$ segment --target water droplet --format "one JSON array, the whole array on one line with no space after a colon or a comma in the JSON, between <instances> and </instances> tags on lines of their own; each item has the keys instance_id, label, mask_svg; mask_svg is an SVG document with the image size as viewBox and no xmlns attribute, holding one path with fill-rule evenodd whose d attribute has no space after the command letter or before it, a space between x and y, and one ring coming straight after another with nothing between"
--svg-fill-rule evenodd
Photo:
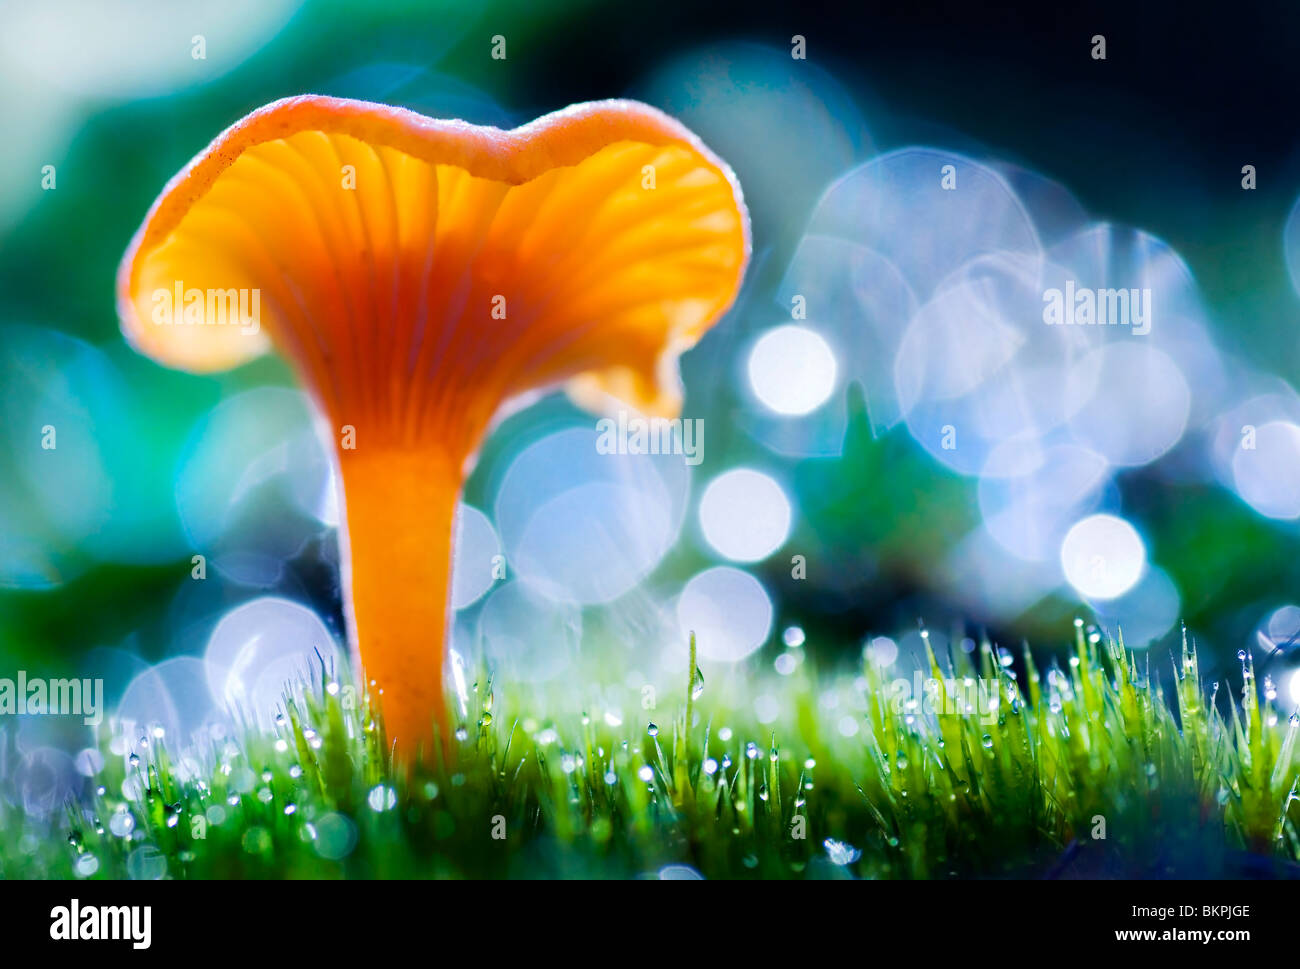
<instances>
[{"instance_id":1,"label":"water droplet","mask_svg":"<svg viewBox=\"0 0 1300 969\"><path fill-rule=\"evenodd\" d=\"M830 861L837 866L845 866L856 862L861 856L861 851L850 844L832 839L828 837L823 843Z\"/></svg>"},{"instance_id":2,"label":"water droplet","mask_svg":"<svg viewBox=\"0 0 1300 969\"><path fill-rule=\"evenodd\" d=\"M647 730L648 735L652 737L657 737L659 732L658 726L651 721L648 725Z\"/></svg>"},{"instance_id":3,"label":"water droplet","mask_svg":"<svg viewBox=\"0 0 1300 969\"><path fill-rule=\"evenodd\" d=\"M367 799L368 804L373 811L382 812L393 809L396 804L396 793L393 788L380 784L372 788L369 793Z\"/></svg>"},{"instance_id":4,"label":"water droplet","mask_svg":"<svg viewBox=\"0 0 1300 969\"><path fill-rule=\"evenodd\" d=\"M984 748L989 749L993 748L993 739L990 734L984 734L981 741Z\"/></svg>"},{"instance_id":5,"label":"water droplet","mask_svg":"<svg viewBox=\"0 0 1300 969\"><path fill-rule=\"evenodd\" d=\"M122 808L113 815L109 823L110 831L119 838L128 838L135 828L135 819L129 810Z\"/></svg>"},{"instance_id":6,"label":"water droplet","mask_svg":"<svg viewBox=\"0 0 1300 969\"><path fill-rule=\"evenodd\" d=\"M704 677L701 669L697 666L694 672L691 683L691 693L692 699L699 699L704 691Z\"/></svg>"},{"instance_id":7,"label":"water droplet","mask_svg":"<svg viewBox=\"0 0 1300 969\"><path fill-rule=\"evenodd\" d=\"M80 877L89 877L95 874L98 870L99 866L99 862L96 856L92 854L82 854L77 859L74 866L76 874Z\"/></svg>"}]
</instances>

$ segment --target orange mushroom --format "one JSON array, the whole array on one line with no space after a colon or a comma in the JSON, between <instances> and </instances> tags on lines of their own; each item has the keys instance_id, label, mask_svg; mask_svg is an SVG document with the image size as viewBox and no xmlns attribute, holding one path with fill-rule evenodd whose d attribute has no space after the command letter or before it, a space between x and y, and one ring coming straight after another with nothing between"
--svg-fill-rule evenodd
<instances>
[{"instance_id":1,"label":"orange mushroom","mask_svg":"<svg viewBox=\"0 0 1300 969\"><path fill-rule=\"evenodd\" d=\"M166 365L199 373L235 366L273 347L288 359L331 427L345 499L342 572L350 638L367 673L379 685L388 737L407 761L430 747L436 723L447 738L443 676L453 517L467 469L496 414L529 392L566 384L572 397L591 407L618 399L648 414L670 416L681 407L676 358L731 306L749 256L749 226L741 192L729 168L674 119L635 101L606 101L573 106L510 131L439 120L385 105L307 95L268 104L226 130L168 184L132 240L118 272L117 297L123 332L139 351Z\"/></svg>"}]
</instances>

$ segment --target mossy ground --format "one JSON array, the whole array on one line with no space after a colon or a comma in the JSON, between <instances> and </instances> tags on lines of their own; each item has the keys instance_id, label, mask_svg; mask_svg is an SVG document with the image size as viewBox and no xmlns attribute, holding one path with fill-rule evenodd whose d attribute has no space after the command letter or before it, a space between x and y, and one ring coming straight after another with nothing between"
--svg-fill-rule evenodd
<instances>
[{"instance_id":1,"label":"mossy ground","mask_svg":"<svg viewBox=\"0 0 1300 969\"><path fill-rule=\"evenodd\" d=\"M462 724L443 755L408 774L392 765L368 696L322 675L290 700L274 734L246 729L178 762L157 739L139 743L128 754L104 737L105 766L56 824L33 823L16 806L0 804L0 876L71 878L635 877L662 873L744 878L1159 877L1244 877L1290 873L1300 847L1295 821L1297 719L1277 709L1246 658L1243 683L1225 691L1201 681L1194 647L1176 650L1167 692L1147 665L1166 658L1136 655L1080 626L1066 658L1041 676L1027 650L1018 658L989 644L925 659L936 692L907 700L897 684L917 682L903 665L818 673L806 659L787 675L751 673L662 693L651 710L647 691L567 677L563 688L482 679L465 689ZM996 709L978 701L979 682L995 685Z\"/></svg>"}]
</instances>

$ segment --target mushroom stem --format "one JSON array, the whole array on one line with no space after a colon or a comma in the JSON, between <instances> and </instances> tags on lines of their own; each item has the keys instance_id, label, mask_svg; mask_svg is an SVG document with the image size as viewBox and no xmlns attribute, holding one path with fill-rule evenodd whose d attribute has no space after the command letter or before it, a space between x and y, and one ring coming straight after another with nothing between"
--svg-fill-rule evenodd
<instances>
[{"instance_id":1,"label":"mushroom stem","mask_svg":"<svg viewBox=\"0 0 1300 969\"><path fill-rule=\"evenodd\" d=\"M367 676L382 693L380 700L388 742L395 745L398 758L408 763L433 751L435 723L445 745L448 737L443 671L449 597L449 580L455 511L462 484L462 458L436 452L364 445L356 450L338 450L346 512L341 538L344 603L350 603L348 618L350 640Z\"/></svg>"}]
</instances>

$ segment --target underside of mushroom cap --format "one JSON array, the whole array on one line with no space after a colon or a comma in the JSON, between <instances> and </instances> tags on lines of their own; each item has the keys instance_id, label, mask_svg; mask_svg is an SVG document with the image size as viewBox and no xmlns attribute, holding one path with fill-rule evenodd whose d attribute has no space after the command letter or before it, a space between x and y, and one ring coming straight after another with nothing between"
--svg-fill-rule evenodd
<instances>
[{"instance_id":1,"label":"underside of mushroom cap","mask_svg":"<svg viewBox=\"0 0 1300 969\"><path fill-rule=\"evenodd\" d=\"M275 346L291 360L330 417L384 427L396 442L448 433L447 420L482 429L500 405L522 393L570 381L575 397L593 405L605 394L647 412L671 415L681 403L674 362L733 302L749 256L749 228L741 193L729 169L680 124L654 109L628 100L576 105L510 131L434 119L385 105L306 95L269 104L229 128L169 183L132 242L119 271L118 302L124 333L140 351L166 365L199 372L229 368ZM237 298L246 311L215 318ZM184 318L200 299L206 311Z\"/></svg>"}]
</instances>

